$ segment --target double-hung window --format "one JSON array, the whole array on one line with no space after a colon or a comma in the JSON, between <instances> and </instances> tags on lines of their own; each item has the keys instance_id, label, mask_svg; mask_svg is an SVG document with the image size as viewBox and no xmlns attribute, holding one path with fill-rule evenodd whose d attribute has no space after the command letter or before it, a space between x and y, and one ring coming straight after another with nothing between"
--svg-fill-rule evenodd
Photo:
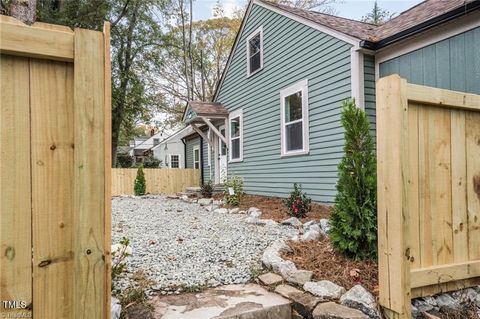
<instances>
[{"instance_id":1,"label":"double-hung window","mask_svg":"<svg viewBox=\"0 0 480 319\"><path fill-rule=\"evenodd\" d=\"M229 124L230 132L229 136L230 142L229 141L230 147L229 152L231 162L238 162L243 160L243 117L242 110L236 110L238 111L231 112L229 118Z\"/></svg>"},{"instance_id":2,"label":"double-hung window","mask_svg":"<svg viewBox=\"0 0 480 319\"><path fill-rule=\"evenodd\" d=\"M250 76L259 71L263 68L263 29L264 28L260 27L251 34L247 39L247 76Z\"/></svg>"},{"instance_id":3,"label":"double-hung window","mask_svg":"<svg viewBox=\"0 0 480 319\"><path fill-rule=\"evenodd\" d=\"M171 154L170 157L170 168L180 168L180 155L175 154Z\"/></svg>"},{"instance_id":4,"label":"double-hung window","mask_svg":"<svg viewBox=\"0 0 480 319\"><path fill-rule=\"evenodd\" d=\"M285 156L307 154L309 151L309 130L308 107L308 80L304 80L280 91L281 119L281 155Z\"/></svg>"},{"instance_id":5,"label":"double-hung window","mask_svg":"<svg viewBox=\"0 0 480 319\"><path fill-rule=\"evenodd\" d=\"M193 149L193 162L195 170L200 168L200 151L199 146L195 146Z\"/></svg>"}]
</instances>

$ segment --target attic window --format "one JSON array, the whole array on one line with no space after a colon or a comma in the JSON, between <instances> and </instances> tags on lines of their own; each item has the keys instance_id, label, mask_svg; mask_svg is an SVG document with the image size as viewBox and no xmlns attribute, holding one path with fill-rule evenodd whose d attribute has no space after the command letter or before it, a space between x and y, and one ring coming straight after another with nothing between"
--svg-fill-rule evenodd
<instances>
[{"instance_id":1,"label":"attic window","mask_svg":"<svg viewBox=\"0 0 480 319\"><path fill-rule=\"evenodd\" d=\"M247 76L250 76L259 71L263 68L263 29L264 28L260 27L252 33L247 39Z\"/></svg>"}]
</instances>

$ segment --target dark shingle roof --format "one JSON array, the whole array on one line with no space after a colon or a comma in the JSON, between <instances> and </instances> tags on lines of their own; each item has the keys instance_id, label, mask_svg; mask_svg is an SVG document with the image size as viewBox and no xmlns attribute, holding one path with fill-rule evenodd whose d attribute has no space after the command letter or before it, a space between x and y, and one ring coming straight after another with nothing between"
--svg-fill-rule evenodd
<instances>
[{"instance_id":1,"label":"dark shingle roof","mask_svg":"<svg viewBox=\"0 0 480 319\"><path fill-rule=\"evenodd\" d=\"M188 103L196 114L228 114L228 112L225 108L221 103L211 102L209 102L189 101Z\"/></svg>"},{"instance_id":2,"label":"dark shingle roof","mask_svg":"<svg viewBox=\"0 0 480 319\"><path fill-rule=\"evenodd\" d=\"M426 0L415 6L403 12L396 17L380 26L340 17L313 11L295 8L285 5L273 3L267 0L258 0L258 1L304 18L316 23L330 28L334 30L361 40L366 40L375 42L401 32L421 23L442 15L467 4L479 0Z\"/></svg>"}]
</instances>

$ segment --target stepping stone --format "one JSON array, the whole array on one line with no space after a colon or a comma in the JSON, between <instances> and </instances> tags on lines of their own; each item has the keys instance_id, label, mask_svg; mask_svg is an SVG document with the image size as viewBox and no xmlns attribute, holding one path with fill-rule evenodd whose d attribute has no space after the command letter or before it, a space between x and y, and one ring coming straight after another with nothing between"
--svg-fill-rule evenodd
<instances>
[{"instance_id":1,"label":"stepping stone","mask_svg":"<svg viewBox=\"0 0 480 319\"><path fill-rule=\"evenodd\" d=\"M268 286L275 285L279 284L283 282L283 278L280 276L276 274L272 273L267 273L259 276L258 277L261 283Z\"/></svg>"},{"instance_id":2,"label":"stepping stone","mask_svg":"<svg viewBox=\"0 0 480 319\"><path fill-rule=\"evenodd\" d=\"M280 285L276 287L275 292L286 298L290 298L289 295L297 293L297 294L301 294L303 292L289 285Z\"/></svg>"},{"instance_id":3,"label":"stepping stone","mask_svg":"<svg viewBox=\"0 0 480 319\"><path fill-rule=\"evenodd\" d=\"M349 308L345 306L340 305L333 302L328 302L326 303L321 303L314 309L313 314L313 319L369 319L369 317L362 312L358 310Z\"/></svg>"},{"instance_id":4,"label":"stepping stone","mask_svg":"<svg viewBox=\"0 0 480 319\"><path fill-rule=\"evenodd\" d=\"M315 308L322 300L321 298L315 297L310 294L306 293L293 293L289 295L292 302L292 308L301 315L305 317L309 317L311 316L312 312Z\"/></svg>"},{"instance_id":5,"label":"stepping stone","mask_svg":"<svg viewBox=\"0 0 480 319\"><path fill-rule=\"evenodd\" d=\"M154 311L154 318L169 319L231 319L246 318L251 319L262 318L291 319L291 306L288 300L274 293L269 292L261 286L253 284L247 284L245 285L230 285L206 290L200 293L163 296L156 296L152 302Z\"/></svg>"},{"instance_id":6,"label":"stepping stone","mask_svg":"<svg viewBox=\"0 0 480 319\"><path fill-rule=\"evenodd\" d=\"M287 282L298 285L303 287L305 283L310 281L313 275L313 272L305 270L298 270L294 272L287 278Z\"/></svg>"}]
</instances>

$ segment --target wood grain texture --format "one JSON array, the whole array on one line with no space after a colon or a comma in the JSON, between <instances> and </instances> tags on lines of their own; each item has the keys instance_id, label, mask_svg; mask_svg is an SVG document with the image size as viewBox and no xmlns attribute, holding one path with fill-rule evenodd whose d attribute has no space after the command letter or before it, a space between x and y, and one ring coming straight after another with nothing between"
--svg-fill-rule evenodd
<instances>
[{"instance_id":1,"label":"wood grain texture","mask_svg":"<svg viewBox=\"0 0 480 319\"><path fill-rule=\"evenodd\" d=\"M104 105L105 101L104 48L104 41L102 33L80 29L75 29L74 96L74 124L75 132L74 141L75 145L74 158L74 223L75 227L74 252L74 267L75 271L74 286L74 319L101 319L107 317L104 294L110 290L106 286L106 271L104 249L105 240L104 236L105 228L105 140L103 136L105 129L105 114Z\"/></svg>"},{"instance_id":2,"label":"wood grain texture","mask_svg":"<svg viewBox=\"0 0 480 319\"><path fill-rule=\"evenodd\" d=\"M32 175L33 263L33 314L35 318L70 318L73 311L73 239L74 231L73 208L73 157L74 153L73 90L73 64L69 63L32 59L30 63L31 111L31 128L33 133L31 137L32 151L31 157Z\"/></svg>"},{"instance_id":3,"label":"wood grain texture","mask_svg":"<svg viewBox=\"0 0 480 319\"><path fill-rule=\"evenodd\" d=\"M31 219L30 164L30 132L29 87L29 59L0 55L1 92L0 103L0 239L1 246L0 261L0 300L21 300L30 304L32 300L32 267L31 260L32 256ZM20 312L6 310L1 304L0 309L0 316Z\"/></svg>"},{"instance_id":4,"label":"wood grain texture","mask_svg":"<svg viewBox=\"0 0 480 319\"><path fill-rule=\"evenodd\" d=\"M466 112L466 145L467 189L467 201L469 253L469 260L480 260L480 112Z\"/></svg>"},{"instance_id":5,"label":"wood grain texture","mask_svg":"<svg viewBox=\"0 0 480 319\"><path fill-rule=\"evenodd\" d=\"M453 91L431 87L427 87L413 84L408 84L408 98L410 101L424 104L429 104L437 106L441 106L457 108L476 111L480 110L480 95L468 93Z\"/></svg>"},{"instance_id":6,"label":"wood grain texture","mask_svg":"<svg viewBox=\"0 0 480 319\"><path fill-rule=\"evenodd\" d=\"M185 191L186 187L200 186L200 169L144 169L144 171L146 182L146 192L150 194L173 194ZM134 183L137 173L137 169L121 168L114 168L112 171L112 195L134 195Z\"/></svg>"}]
</instances>

